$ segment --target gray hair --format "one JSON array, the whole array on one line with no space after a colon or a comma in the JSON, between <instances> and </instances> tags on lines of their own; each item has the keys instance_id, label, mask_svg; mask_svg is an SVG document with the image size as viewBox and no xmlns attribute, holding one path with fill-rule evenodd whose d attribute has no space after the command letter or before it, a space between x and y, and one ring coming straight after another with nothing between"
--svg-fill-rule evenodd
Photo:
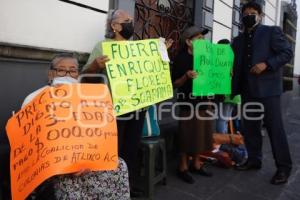
<instances>
[{"instance_id":1,"label":"gray hair","mask_svg":"<svg viewBox=\"0 0 300 200\"><path fill-rule=\"evenodd\" d=\"M115 38L115 33L111 26L111 24L113 21L114 20L117 18L118 12L120 10L116 9L111 9L113 10L109 10L107 16L106 27L105 38L109 38L111 39Z\"/></svg>"},{"instance_id":2,"label":"gray hair","mask_svg":"<svg viewBox=\"0 0 300 200\"><path fill-rule=\"evenodd\" d=\"M62 53L55 55L52 59L50 65L50 69L54 69L55 66L61 61L65 59L73 59L77 67L79 66L78 60L76 56L75 57L74 53Z\"/></svg>"}]
</instances>

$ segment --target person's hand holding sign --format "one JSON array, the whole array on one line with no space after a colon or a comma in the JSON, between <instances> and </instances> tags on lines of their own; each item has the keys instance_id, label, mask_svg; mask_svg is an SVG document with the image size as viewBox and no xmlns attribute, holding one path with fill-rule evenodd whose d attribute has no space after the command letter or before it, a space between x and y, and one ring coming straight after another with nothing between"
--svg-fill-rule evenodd
<instances>
[{"instance_id":1,"label":"person's hand holding sign","mask_svg":"<svg viewBox=\"0 0 300 200\"><path fill-rule=\"evenodd\" d=\"M183 76L175 81L174 84L175 87L181 87L187 80L196 78L198 75L198 73L192 70L188 70Z\"/></svg>"},{"instance_id":2,"label":"person's hand holding sign","mask_svg":"<svg viewBox=\"0 0 300 200\"><path fill-rule=\"evenodd\" d=\"M172 45L174 41L172 40L174 39L167 39L165 42L166 48L169 49Z\"/></svg>"},{"instance_id":3,"label":"person's hand holding sign","mask_svg":"<svg viewBox=\"0 0 300 200\"><path fill-rule=\"evenodd\" d=\"M198 74L196 74L198 73L192 70L188 70L185 74L186 78L188 79L192 79L196 78Z\"/></svg>"},{"instance_id":4,"label":"person's hand holding sign","mask_svg":"<svg viewBox=\"0 0 300 200\"><path fill-rule=\"evenodd\" d=\"M263 63L259 63L253 66L250 70L251 73L258 75L260 74L267 69L267 67L266 63L262 62Z\"/></svg>"},{"instance_id":5,"label":"person's hand holding sign","mask_svg":"<svg viewBox=\"0 0 300 200\"><path fill-rule=\"evenodd\" d=\"M102 70L107 66L104 64L110 60L107 56L103 55L105 56L100 56L95 59L95 61L94 61L97 66L98 69Z\"/></svg>"},{"instance_id":6,"label":"person's hand holding sign","mask_svg":"<svg viewBox=\"0 0 300 200\"><path fill-rule=\"evenodd\" d=\"M91 64L89 68L88 68L83 72L88 73L95 73L99 71L103 71L103 69L107 66L104 64L110 60L107 55L106 57L104 54L104 56L100 56L95 59Z\"/></svg>"}]
</instances>

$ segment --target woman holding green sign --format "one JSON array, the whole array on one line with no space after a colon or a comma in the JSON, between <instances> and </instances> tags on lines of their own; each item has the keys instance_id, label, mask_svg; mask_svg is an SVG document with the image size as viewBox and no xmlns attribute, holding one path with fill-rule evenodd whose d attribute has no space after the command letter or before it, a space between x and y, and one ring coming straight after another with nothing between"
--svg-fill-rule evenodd
<instances>
[{"instance_id":1,"label":"woman holding green sign","mask_svg":"<svg viewBox=\"0 0 300 200\"><path fill-rule=\"evenodd\" d=\"M133 190L132 185L134 175L133 175L136 170L137 157L138 147L140 142L145 114L145 110L140 110L140 111L128 113L117 118L118 136L118 142L119 156L124 159L128 167L129 173L130 187L131 197L135 197L143 195L139 191ZM112 10L108 13L107 20L106 33L105 35L106 39L97 43L91 53L87 63L84 67L82 73L87 74L106 74L106 67L105 63L109 61L109 58L102 53L102 42L113 41L122 41L129 40L132 36L134 32L133 19L126 11L122 10ZM99 82L98 78L93 78L88 82Z\"/></svg>"},{"instance_id":2,"label":"woman holding green sign","mask_svg":"<svg viewBox=\"0 0 300 200\"><path fill-rule=\"evenodd\" d=\"M178 177L184 181L191 184L195 182L189 171L201 175L209 177L213 175L206 170L204 163L199 156L199 154L212 149L213 120L207 119L203 120L203 118L208 117L207 110L211 109L207 103L210 100L206 97L196 97L192 96L192 80L197 77L198 74L193 70L193 53L192 44L193 40L203 39L208 30L200 30L197 26L192 26L184 31L182 38L183 47L181 52L177 56L174 62L173 73L172 75L174 87L178 88L177 97L177 102L179 105L180 110L179 133L179 142L180 140L179 148L181 156L178 171ZM189 168L189 157L192 157L192 164Z\"/></svg>"},{"instance_id":3,"label":"woman holding green sign","mask_svg":"<svg viewBox=\"0 0 300 200\"><path fill-rule=\"evenodd\" d=\"M140 191L136 190L132 187L137 169L138 160L137 159L138 148L140 141L145 115L146 110L140 108L140 110L132 112L118 116L117 120L118 134L118 140L119 156L125 160L127 164L129 172L129 176L130 188L131 197L136 197L142 195ZM102 45L103 42L114 41L124 41L128 40L133 36L134 30L133 23L133 19L126 11L122 10L111 10L108 14L106 28L105 40L97 43L91 53L87 63L84 67L82 73L85 74L92 74L87 77L91 76L96 78L93 78L88 82L97 82L102 81L94 74L107 74L106 69L106 64L109 60L108 56L104 55L103 56ZM165 45L169 48L172 44L172 40L168 40Z\"/></svg>"}]
</instances>

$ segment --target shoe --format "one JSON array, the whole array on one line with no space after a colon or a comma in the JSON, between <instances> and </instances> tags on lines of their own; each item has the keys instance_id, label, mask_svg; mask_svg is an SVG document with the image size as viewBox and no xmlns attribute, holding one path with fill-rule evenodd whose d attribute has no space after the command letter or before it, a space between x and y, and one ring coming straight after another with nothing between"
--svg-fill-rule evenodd
<instances>
[{"instance_id":1,"label":"shoe","mask_svg":"<svg viewBox=\"0 0 300 200\"><path fill-rule=\"evenodd\" d=\"M246 162L244 165L236 166L235 169L239 171L246 171L253 170L257 170L261 169L262 165L261 167L261 164L258 164L250 162Z\"/></svg>"},{"instance_id":2,"label":"shoe","mask_svg":"<svg viewBox=\"0 0 300 200\"><path fill-rule=\"evenodd\" d=\"M270 182L271 184L275 185L279 185L284 184L288 182L289 175L290 174L283 171L278 170L272 178Z\"/></svg>"},{"instance_id":3,"label":"shoe","mask_svg":"<svg viewBox=\"0 0 300 200\"><path fill-rule=\"evenodd\" d=\"M197 169L193 167L191 171L193 173L203 176L208 177L212 177L213 175L211 172L207 171L207 169L205 165L201 165L203 166L199 169Z\"/></svg>"},{"instance_id":4,"label":"shoe","mask_svg":"<svg viewBox=\"0 0 300 200\"><path fill-rule=\"evenodd\" d=\"M135 189L130 189L130 197L135 198L142 197L143 196L143 192L139 190Z\"/></svg>"},{"instance_id":5,"label":"shoe","mask_svg":"<svg viewBox=\"0 0 300 200\"><path fill-rule=\"evenodd\" d=\"M190 174L188 170L180 171L178 170L177 172L177 176L185 182L191 184L193 184L195 181L191 174Z\"/></svg>"}]
</instances>

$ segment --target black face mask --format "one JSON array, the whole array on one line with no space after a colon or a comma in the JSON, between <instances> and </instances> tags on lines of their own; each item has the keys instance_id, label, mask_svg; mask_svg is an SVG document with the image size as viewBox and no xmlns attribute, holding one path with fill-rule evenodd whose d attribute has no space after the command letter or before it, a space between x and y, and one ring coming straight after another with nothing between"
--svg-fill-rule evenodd
<instances>
[{"instance_id":1,"label":"black face mask","mask_svg":"<svg viewBox=\"0 0 300 200\"><path fill-rule=\"evenodd\" d=\"M246 15L248 16L244 16L242 19L242 21L246 28L251 28L257 23L256 19L256 15Z\"/></svg>"},{"instance_id":2,"label":"black face mask","mask_svg":"<svg viewBox=\"0 0 300 200\"><path fill-rule=\"evenodd\" d=\"M129 23L121 23L122 28L123 29L119 32L120 34L123 38L128 40L133 35L134 31L133 23L131 22L127 22Z\"/></svg>"}]
</instances>

